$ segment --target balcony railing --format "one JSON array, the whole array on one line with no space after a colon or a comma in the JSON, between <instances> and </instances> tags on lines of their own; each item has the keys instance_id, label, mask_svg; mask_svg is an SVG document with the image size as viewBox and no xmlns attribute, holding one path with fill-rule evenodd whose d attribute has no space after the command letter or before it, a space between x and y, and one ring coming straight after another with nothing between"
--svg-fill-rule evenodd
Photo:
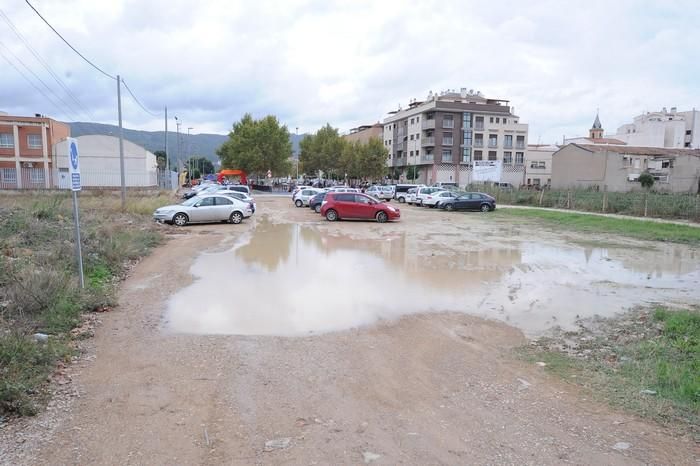
<instances>
[{"instance_id":1,"label":"balcony railing","mask_svg":"<svg viewBox=\"0 0 700 466\"><path fill-rule=\"evenodd\" d=\"M474 126L474 130L479 131L483 131L484 129L484 125L482 122L481 124L477 123Z\"/></svg>"},{"instance_id":2,"label":"balcony railing","mask_svg":"<svg viewBox=\"0 0 700 466\"><path fill-rule=\"evenodd\" d=\"M491 148L497 148L497 141L491 141L491 139L488 143L488 147Z\"/></svg>"},{"instance_id":3,"label":"balcony railing","mask_svg":"<svg viewBox=\"0 0 700 466\"><path fill-rule=\"evenodd\" d=\"M511 142L505 142L504 144L504 148L507 149L512 149L513 147L513 143Z\"/></svg>"},{"instance_id":4,"label":"balcony railing","mask_svg":"<svg viewBox=\"0 0 700 466\"><path fill-rule=\"evenodd\" d=\"M395 144L394 143L393 149L396 151L404 151L406 143L402 141Z\"/></svg>"},{"instance_id":5,"label":"balcony railing","mask_svg":"<svg viewBox=\"0 0 700 466\"><path fill-rule=\"evenodd\" d=\"M421 162L432 162L434 161L434 157L433 154L430 154L426 155L422 155L420 158Z\"/></svg>"},{"instance_id":6,"label":"balcony railing","mask_svg":"<svg viewBox=\"0 0 700 466\"><path fill-rule=\"evenodd\" d=\"M421 123L421 127L423 130L430 129L434 129L435 127L435 120L433 119L423 119Z\"/></svg>"},{"instance_id":7,"label":"balcony railing","mask_svg":"<svg viewBox=\"0 0 700 466\"><path fill-rule=\"evenodd\" d=\"M421 145L422 147L426 147L435 146L435 137L431 136L432 137L425 137L421 139Z\"/></svg>"},{"instance_id":8,"label":"balcony railing","mask_svg":"<svg viewBox=\"0 0 700 466\"><path fill-rule=\"evenodd\" d=\"M473 147L479 148L483 148L484 147L483 142L482 140L474 140L473 145Z\"/></svg>"},{"instance_id":9,"label":"balcony railing","mask_svg":"<svg viewBox=\"0 0 700 466\"><path fill-rule=\"evenodd\" d=\"M443 146L452 146L454 143L453 138L443 138L442 143Z\"/></svg>"},{"instance_id":10,"label":"balcony railing","mask_svg":"<svg viewBox=\"0 0 700 466\"><path fill-rule=\"evenodd\" d=\"M442 128L444 128L449 129L454 128L454 120L443 120L442 123Z\"/></svg>"},{"instance_id":11,"label":"balcony railing","mask_svg":"<svg viewBox=\"0 0 700 466\"><path fill-rule=\"evenodd\" d=\"M523 143L516 143L516 149L525 149L525 144Z\"/></svg>"}]
</instances>

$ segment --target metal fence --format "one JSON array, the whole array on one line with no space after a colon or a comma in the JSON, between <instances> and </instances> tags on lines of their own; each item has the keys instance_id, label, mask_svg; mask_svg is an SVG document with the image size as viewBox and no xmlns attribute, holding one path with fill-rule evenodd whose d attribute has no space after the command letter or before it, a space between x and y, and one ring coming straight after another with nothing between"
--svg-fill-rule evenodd
<instances>
[{"instance_id":1,"label":"metal fence","mask_svg":"<svg viewBox=\"0 0 700 466\"><path fill-rule=\"evenodd\" d=\"M70 189L70 177L68 169L50 169L46 170L42 167L21 167L18 172L16 168L0 168L0 189L9 190L25 189L30 190L59 189ZM174 190L178 188L178 178L176 172L170 172L164 169L158 169L149 171L127 171L124 174L126 188L156 188ZM81 170L81 184L84 189L117 189L121 187L121 172L112 170Z\"/></svg>"},{"instance_id":2,"label":"metal fence","mask_svg":"<svg viewBox=\"0 0 700 466\"><path fill-rule=\"evenodd\" d=\"M489 185L467 185L468 190L486 192L496 198L497 203L504 204L533 206L616 214L644 217L652 217L672 219L682 219L696 222L700 221L700 195L691 193L681 194L646 192L613 192L589 190L519 190L505 191Z\"/></svg>"}]
</instances>

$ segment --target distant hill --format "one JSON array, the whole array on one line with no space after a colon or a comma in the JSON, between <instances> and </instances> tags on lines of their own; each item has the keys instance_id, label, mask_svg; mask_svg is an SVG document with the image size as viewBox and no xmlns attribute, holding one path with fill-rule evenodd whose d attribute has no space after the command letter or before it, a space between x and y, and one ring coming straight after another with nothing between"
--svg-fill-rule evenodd
<instances>
[{"instance_id":1,"label":"distant hill","mask_svg":"<svg viewBox=\"0 0 700 466\"><path fill-rule=\"evenodd\" d=\"M187 133L181 135L181 152L183 160L188 152L194 154L203 156L214 162L219 161L216 150L228 139L228 135L214 134L191 134L188 139ZM147 149L152 152L159 150L164 150L164 131L143 131L124 128L124 138ZM118 136L118 126L98 123L80 122L69 123L71 130L71 136L76 137L86 135L107 135ZM168 129L168 149L172 157L177 157L177 133ZM298 152L298 143L305 135L290 134L294 153Z\"/></svg>"}]
</instances>

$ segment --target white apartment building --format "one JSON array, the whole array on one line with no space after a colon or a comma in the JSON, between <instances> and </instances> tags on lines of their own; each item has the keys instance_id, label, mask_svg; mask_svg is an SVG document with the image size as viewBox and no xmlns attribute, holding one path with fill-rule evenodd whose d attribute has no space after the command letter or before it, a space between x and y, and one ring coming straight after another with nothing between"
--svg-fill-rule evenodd
<instances>
[{"instance_id":1,"label":"white apartment building","mask_svg":"<svg viewBox=\"0 0 700 466\"><path fill-rule=\"evenodd\" d=\"M474 164L489 161L502 168L501 180L518 186L524 183L525 158L528 136L528 124L522 124L507 100L485 98L478 92L463 88L459 91L447 91L437 94L430 93L425 101L412 100L407 108L394 111L384 121L383 141L389 152L386 166L400 170L404 177L407 169L415 165L419 170L418 183L432 184L437 182L461 185L470 183Z\"/></svg>"},{"instance_id":2,"label":"white apartment building","mask_svg":"<svg viewBox=\"0 0 700 466\"><path fill-rule=\"evenodd\" d=\"M631 146L669 148L700 148L700 112L694 109L690 111L678 112L676 107L671 107L669 112L665 107L659 112L650 112L634 117L633 122L620 126L612 137L620 140Z\"/></svg>"},{"instance_id":3,"label":"white apartment building","mask_svg":"<svg viewBox=\"0 0 700 466\"><path fill-rule=\"evenodd\" d=\"M525 157L525 185L535 187L551 185L552 171L552 156L560 147L548 144L535 144L533 145L528 145Z\"/></svg>"}]
</instances>

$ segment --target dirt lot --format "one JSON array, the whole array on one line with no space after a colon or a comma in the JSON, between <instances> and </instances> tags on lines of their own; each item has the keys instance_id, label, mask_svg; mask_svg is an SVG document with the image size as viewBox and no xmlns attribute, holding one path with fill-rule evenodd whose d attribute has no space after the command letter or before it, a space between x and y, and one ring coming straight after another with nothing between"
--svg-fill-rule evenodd
<instances>
[{"instance_id":1,"label":"dirt lot","mask_svg":"<svg viewBox=\"0 0 700 466\"><path fill-rule=\"evenodd\" d=\"M698 464L700 451L694 440L587 399L585 394L516 358L511 350L550 325L562 324L600 302L618 312L622 301L673 300L695 303L698 276L694 249L682 245L659 245L608 237L584 237L522 226L482 214L453 214L404 206L400 223L326 222L306 209L294 209L288 199L259 197L256 216L241 225L204 225L172 230L169 241L141 263L122 286L117 310L102 315L95 337L85 343L85 356L65 374L69 382L44 413L0 429L0 462L7 464L260 464ZM303 269L304 255L294 253L295 245L323 252L315 261L342 251L336 267L323 270L324 286L292 288L313 294L278 296L289 290L275 281ZM355 296L391 303L374 312L345 304ZM462 281L475 301L440 298ZM440 304L416 314L426 295ZM272 255L276 234L290 248ZM453 306L458 301L474 307L457 313ZM192 289L209 281L217 283L217 289ZM530 288L530 283L549 280L551 286ZM593 268L598 279L587 278L586 264ZM367 258L353 263L353 249ZM230 271L231 282L215 282ZM582 257L583 265L564 268ZM284 268L301 260L301 269ZM235 288L245 278L247 289ZM389 292L376 296L377 286ZM273 225L288 225L286 233ZM245 276L239 270L248 263Z\"/></svg>"}]
</instances>

